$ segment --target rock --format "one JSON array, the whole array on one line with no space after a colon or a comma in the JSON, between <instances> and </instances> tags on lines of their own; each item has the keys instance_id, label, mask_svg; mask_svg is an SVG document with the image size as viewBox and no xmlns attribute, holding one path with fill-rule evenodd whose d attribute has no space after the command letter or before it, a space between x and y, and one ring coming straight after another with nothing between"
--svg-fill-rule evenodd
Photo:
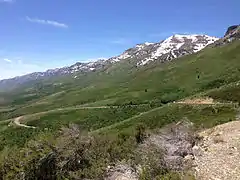
<instances>
[{"instance_id":1,"label":"rock","mask_svg":"<svg viewBox=\"0 0 240 180\"><path fill-rule=\"evenodd\" d=\"M225 37L233 33L239 26L240 25L232 25L234 26L230 26L227 30L227 31L224 36Z\"/></svg>"},{"instance_id":2,"label":"rock","mask_svg":"<svg viewBox=\"0 0 240 180\"><path fill-rule=\"evenodd\" d=\"M203 150L198 146L194 146L192 149L194 156L201 156L203 154Z\"/></svg>"},{"instance_id":3,"label":"rock","mask_svg":"<svg viewBox=\"0 0 240 180\"><path fill-rule=\"evenodd\" d=\"M192 155L188 155L184 157L185 162L186 161L195 159L194 158L194 156Z\"/></svg>"},{"instance_id":4,"label":"rock","mask_svg":"<svg viewBox=\"0 0 240 180\"><path fill-rule=\"evenodd\" d=\"M167 167L173 170L182 170L183 168L183 161L184 163L183 157L179 156L165 156L164 159L166 163Z\"/></svg>"},{"instance_id":5,"label":"rock","mask_svg":"<svg viewBox=\"0 0 240 180\"><path fill-rule=\"evenodd\" d=\"M209 151L203 153L201 156L195 156L194 165L195 163L195 171L196 179L213 180L217 179L226 180L240 180L240 153L238 149L240 148L239 140L240 134L240 121L232 121L215 127L210 129L205 130L206 134L208 134L208 138L205 141L198 145L199 147L195 146L193 149L194 153L198 153L200 149L204 149L207 143ZM223 143L214 143L213 138L220 137L227 140ZM221 134L221 136L218 135Z\"/></svg>"},{"instance_id":6,"label":"rock","mask_svg":"<svg viewBox=\"0 0 240 180\"><path fill-rule=\"evenodd\" d=\"M194 159L195 159L193 155L188 155L184 157L183 161L184 169L192 168L194 164Z\"/></svg>"},{"instance_id":7,"label":"rock","mask_svg":"<svg viewBox=\"0 0 240 180\"><path fill-rule=\"evenodd\" d=\"M108 171L105 178L103 179L108 180L138 180L138 175L137 171L133 168L126 164L119 164L114 167L110 167L110 166L107 167Z\"/></svg>"},{"instance_id":8,"label":"rock","mask_svg":"<svg viewBox=\"0 0 240 180\"><path fill-rule=\"evenodd\" d=\"M230 26L227 30L223 38L220 39L214 42L211 46L212 47L222 46L236 40L240 40L240 25L232 25L234 26Z\"/></svg>"}]
</instances>

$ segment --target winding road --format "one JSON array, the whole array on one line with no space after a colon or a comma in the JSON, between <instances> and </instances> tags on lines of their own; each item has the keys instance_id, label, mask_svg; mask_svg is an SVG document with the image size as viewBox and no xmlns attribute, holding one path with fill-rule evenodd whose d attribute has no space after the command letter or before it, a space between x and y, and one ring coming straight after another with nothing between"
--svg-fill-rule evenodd
<instances>
[{"instance_id":1,"label":"winding road","mask_svg":"<svg viewBox=\"0 0 240 180\"><path fill-rule=\"evenodd\" d=\"M50 113L52 113L62 111L80 110L89 109L103 109L118 108L118 106L98 106L94 107L80 106L76 106L72 107L60 108L56 109L47 111L31 114L26 115L14 118L11 122L17 126L23 127L26 128L30 128L34 129L38 127L30 126L26 125L21 123L21 121L37 116L44 115ZM198 99L194 100L185 100L171 103L165 104L168 106L172 104L179 104L185 105L183 104L192 105L233 105L236 103L225 103L213 102L213 100L211 99ZM156 110L158 110L164 107L165 107L165 105L149 110L150 111L143 112L134 116L124 120L118 123L105 127L99 129L92 132L90 133L93 133L100 132L104 130L113 128L117 126L132 120L141 116L152 112ZM131 106L135 106L137 105L133 105Z\"/></svg>"},{"instance_id":2,"label":"winding road","mask_svg":"<svg viewBox=\"0 0 240 180\"><path fill-rule=\"evenodd\" d=\"M60 108L52 110L42 112L20 116L13 119L11 122L12 123L17 126L26 128L30 128L34 129L37 128L33 126L29 126L21 123L24 119L27 119L35 116L44 115L50 113L52 113L62 111L80 110L89 109L104 109L117 108L117 106L105 106L89 107L84 107L81 106L77 107L72 107Z\"/></svg>"},{"instance_id":3,"label":"winding road","mask_svg":"<svg viewBox=\"0 0 240 180\"><path fill-rule=\"evenodd\" d=\"M37 127L31 126L30 126L23 124L20 123L20 120L23 119L23 116L22 116L15 118L13 122L14 122L15 125L26 128L30 128L34 129Z\"/></svg>"}]
</instances>

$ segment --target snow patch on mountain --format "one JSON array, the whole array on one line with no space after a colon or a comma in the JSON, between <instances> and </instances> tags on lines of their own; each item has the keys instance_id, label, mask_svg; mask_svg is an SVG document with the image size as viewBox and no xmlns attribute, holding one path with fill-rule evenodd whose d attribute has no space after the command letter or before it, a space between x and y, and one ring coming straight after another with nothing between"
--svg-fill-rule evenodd
<instances>
[{"instance_id":1,"label":"snow patch on mountain","mask_svg":"<svg viewBox=\"0 0 240 180\"><path fill-rule=\"evenodd\" d=\"M13 83L21 84L33 80L39 79L43 79L48 77L66 75L72 75L73 78L78 78L77 73L88 73L101 70L106 69L116 63L131 60L129 64L136 66L142 66L147 64L152 61L165 62L185 55L194 53L199 51L218 40L218 38L212 37L205 35L181 35L177 34L170 37L165 40L158 43L154 43L146 42L142 44L138 44L134 47L127 50L118 56L106 59L105 58L97 59L93 61L86 63L78 62L71 66L61 68L51 69L44 72L37 72L14 78L0 81L0 85L7 86L9 81L10 85L12 81Z\"/></svg>"},{"instance_id":2,"label":"snow patch on mountain","mask_svg":"<svg viewBox=\"0 0 240 180\"><path fill-rule=\"evenodd\" d=\"M118 57L118 60L121 60L126 59L131 57L132 56L127 53L124 53Z\"/></svg>"},{"instance_id":3,"label":"snow patch on mountain","mask_svg":"<svg viewBox=\"0 0 240 180\"><path fill-rule=\"evenodd\" d=\"M143 60L139 63L137 64L140 65L145 65L149 63L149 62L153 60L152 58L145 58L147 59Z\"/></svg>"},{"instance_id":4,"label":"snow patch on mountain","mask_svg":"<svg viewBox=\"0 0 240 180\"><path fill-rule=\"evenodd\" d=\"M184 55L193 53L197 52L201 50L210 44L211 44L218 40L218 38L212 37L205 35L181 35L177 34L172 36L168 38L164 41L158 44L155 45L158 46L156 50L151 53L150 57L147 57L139 61L137 65L139 66L148 64L150 61L154 61L165 55L167 55L165 59L167 60L171 60L171 59L180 57Z\"/></svg>"}]
</instances>

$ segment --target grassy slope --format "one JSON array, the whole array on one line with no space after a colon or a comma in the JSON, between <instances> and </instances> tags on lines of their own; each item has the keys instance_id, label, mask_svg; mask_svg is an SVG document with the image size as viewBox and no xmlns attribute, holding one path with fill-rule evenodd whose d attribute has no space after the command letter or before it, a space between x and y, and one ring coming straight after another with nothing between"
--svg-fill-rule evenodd
<instances>
[{"instance_id":1,"label":"grassy slope","mask_svg":"<svg viewBox=\"0 0 240 180\"><path fill-rule=\"evenodd\" d=\"M67 84L49 92L55 92L29 104L29 101L24 102L23 104L19 103L16 110L4 111L0 113L2 120L18 116L24 114L29 114L53 109L63 107L88 103L92 105L122 104L131 102L135 103L164 102L168 102L191 95L224 85L232 82L239 81L240 77L240 65L238 62L240 59L239 48L240 50L240 42L236 42L227 46L215 48L215 49L210 48L193 55L187 56L179 59L175 61L159 65L153 64L138 70L133 68L128 69L128 74L124 72L126 64L122 62L105 71L109 73L102 72L92 73L89 75L81 75L79 80L69 80L68 76L64 80ZM134 126L141 121L149 127L160 127L168 122L172 122L174 117L169 118L172 120L167 120L161 115L168 114L176 114L179 110L174 107L165 108L148 113L138 118L134 118L122 123L120 121L128 119L124 114L125 112L112 116L110 112L105 112L101 110L97 113L94 111L88 111L85 113L93 112L93 116L89 119L83 111L79 114L73 111L68 113L57 113L41 117L39 121L30 122L29 125L35 125L41 127L49 127L57 129L62 125L66 125L71 122L82 123L84 128L93 130L106 127L115 123L120 123L113 126L119 129ZM39 93L43 95L52 87L47 86ZM184 115L175 117L176 122ZM4 126L2 133L6 133L6 126ZM19 135L11 135L13 139ZM25 93L32 92L29 88ZM134 116L130 112L129 117ZM126 111L128 114L131 109ZM142 109L137 112L145 111ZM17 95L16 91L14 97ZM97 115L94 117L95 112ZM15 131L10 129L9 131Z\"/></svg>"},{"instance_id":2,"label":"grassy slope","mask_svg":"<svg viewBox=\"0 0 240 180\"><path fill-rule=\"evenodd\" d=\"M39 93L43 97L29 104L28 98L32 97L36 89L28 89L19 94L15 91L13 98L20 100L14 105L18 105L16 110L11 111L1 112L0 116L2 120L18 116L19 115L45 111L57 108L89 103L91 105L121 104L132 103L136 104L140 103L159 102L167 102L175 100L203 91L221 86L235 81L239 81L240 77L240 65L238 62L240 59L239 48L240 50L240 42L236 42L227 46L215 48L216 49L209 48L196 54L184 57L172 62L159 65L152 64L141 69L137 69L123 62L119 63L103 72L92 73L88 75L81 75L77 81L68 77L62 80L66 83L53 88L49 85L44 85ZM32 96L27 96L28 92ZM35 87L40 85L36 83ZM126 68L128 73L125 72Z\"/></svg>"},{"instance_id":3,"label":"grassy slope","mask_svg":"<svg viewBox=\"0 0 240 180\"><path fill-rule=\"evenodd\" d=\"M27 124L33 126L35 126L41 129L47 128L53 130L57 130L61 127L66 126L70 123L78 124L82 130L83 129L89 131L97 129L117 123L122 121L123 120L135 115L141 112L148 111L150 107L145 106L142 106L138 107L126 107L118 108L102 109L80 110L73 110L66 112L58 112L44 115L37 120L28 122Z\"/></svg>"},{"instance_id":4,"label":"grassy slope","mask_svg":"<svg viewBox=\"0 0 240 180\"><path fill-rule=\"evenodd\" d=\"M7 146L24 146L25 143L42 134L47 134L55 132L63 126L67 126L70 123L79 124L82 130L92 131L93 134L101 132L99 138L107 136L111 138L117 136L116 141L110 141L107 145L99 143L97 147L93 148L94 155L98 153L102 154L109 151L108 147L119 157L125 158L130 156L136 147L136 142L134 142L135 128L138 124L142 124L149 129L158 129L167 124L186 118L193 122L196 128L206 128L230 121L235 120L237 112L234 106L220 105L215 106L201 105L194 106L174 104L169 104L155 108L150 106L130 107L120 107L115 109L75 110L51 113L38 117L27 123L29 125L37 126L37 129L31 129L7 127L8 121L2 121L8 117L13 117L22 114L29 114L53 109L64 106L70 106L82 104L98 105L115 104L125 104L131 102L135 104L154 102L159 102L166 103L198 93L206 91L208 95L216 99L239 102L239 88L237 85L231 86L226 86L220 89L214 89L240 80L240 65L238 62L240 59L239 48L240 50L240 42L236 42L226 46L213 49L209 48L196 54L184 57L172 62L167 63L160 66L154 64L147 66L142 69L128 69L129 74L124 73L126 63L118 64L110 69L107 69L108 73L99 72L88 76L83 76L77 81L73 80L68 84L56 89L49 94L45 94L45 89L38 98L29 100L23 99L29 96L20 97L17 92L13 97L17 97L22 100L14 104L17 110L5 109L0 113L2 120L0 123L0 147L1 149ZM107 165L108 161L104 163L94 160L93 172L96 173L95 166L103 168ZM32 94L32 90L20 95ZM130 137L126 142L120 138ZM104 161L110 157L105 156ZM102 132L105 136L100 136ZM102 150L94 151L98 148Z\"/></svg>"},{"instance_id":5,"label":"grassy slope","mask_svg":"<svg viewBox=\"0 0 240 180\"><path fill-rule=\"evenodd\" d=\"M213 99L217 99L219 101L228 101L240 103L240 88L239 83L235 83L237 84L234 84L230 86L228 86L222 89L217 89L208 93L207 95L213 98Z\"/></svg>"},{"instance_id":6,"label":"grassy slope","mask_svg":"<svg viewBox=\"0 0 240 180\"><path fill-rule=\"evenodd\" d=\"M2 121L0 131L0 149L7 145L12 146L14 145L19 146L23 146L28 140L32 139L40 133L45 133L49 132L54 133L62 127L65 127L72 123L78 124L80 128L84 131L89 131L108 126L121 121L137 114L141 112L147 111L151 108L148 106L141 106L137 107L123 107L119 108L99 109L72 110L53 112L46 114L30 117L26 120L28 125L37 127L37 129L28 129L20 127L16 128L17 127L7 127L8 122Z\"/></svg>"},{"instance_id":7,"label":"grassy slope","mask_svg":"<svg viewBox=\"0 0 240 180\"><path fill-rule=\"evenodd\" d=\"M203 91L214 88L236 81L240 80L240 65L238 62L240 58L239 50L240 48L240 42L238 41L227 46L215 48L209 48L196 54L187 56L179 59L175 61L159 65L153 64L139 69L133 68L127 71L128 73L124 72L124 63L116 65L110 69L105 71L109 73L102 72L94 73L88 76L83 76L73 82L82 82L72 87L68 84L68 88L61 88L61 91L65 89L65 92L59 96L49 96L30 103L25 107L16 111L16 114L23 113L39 112L48 109L58 108L59 107L93 103L101 104L102 101L105 104L125 104L132 102L135 104L150 102L168 102L194 94Z\"/></svg>"},{"instance_id":8,"label":"grassy slope","mask_svg":"<svg viewBox=\"0 0 240 180\"><path fill-rule=\"evenodd\" d=\"M235 120L236 115L236 111L235 107L222 105L220 106L196 105L186 105L172 104L160 108L156 108L156 109L137 117L130 119L130 121L126 121L118 123L106 130L111 132L122 131L126 131L126 130L131 132L137 124L144 124L147 128L152 129L157 129L163 127L163 126L173 122L177 122L181 120L186 118L195 124L196 129L203 128L209 128L219 124Z\"/></svg>"}]
</instances>

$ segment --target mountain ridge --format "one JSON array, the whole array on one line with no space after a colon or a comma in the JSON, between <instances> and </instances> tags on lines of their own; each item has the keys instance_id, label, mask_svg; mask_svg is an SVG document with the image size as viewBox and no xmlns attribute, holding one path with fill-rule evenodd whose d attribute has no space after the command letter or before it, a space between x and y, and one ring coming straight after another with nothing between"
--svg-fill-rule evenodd
<instances>
[{"instance_id":1,"label":"mountain ridge","mask_svg":"<svg viewBox=\"0 0 240 180\"><path fill-rule=\"evenodd\" d=\"M44 72L35 72L21 76L18 76L13 78L0 80L0 88L3 89L7 87L15 87L30 81L46 79L47 78L68 75L72 76L73 78L77 78L77 73L88 73L98 71L123 61L127 61L134 58L134 65L137 69L154 61L158 61L163 62L170 61L179 57L190 54L195 53L201 50L207 46L219 40L219 38L213 37L206 35L197 35L199 34L185 35L176 34L166 39L159 42L155 43L146 42L141 44L138 44L134 47L130 48L126 50L121 54L117 56L112 57L108 59L99 59L95 61L86 63L78 62L70 66L66 66L61 68L51 69Z\"/></svg>"}]
</instances>

